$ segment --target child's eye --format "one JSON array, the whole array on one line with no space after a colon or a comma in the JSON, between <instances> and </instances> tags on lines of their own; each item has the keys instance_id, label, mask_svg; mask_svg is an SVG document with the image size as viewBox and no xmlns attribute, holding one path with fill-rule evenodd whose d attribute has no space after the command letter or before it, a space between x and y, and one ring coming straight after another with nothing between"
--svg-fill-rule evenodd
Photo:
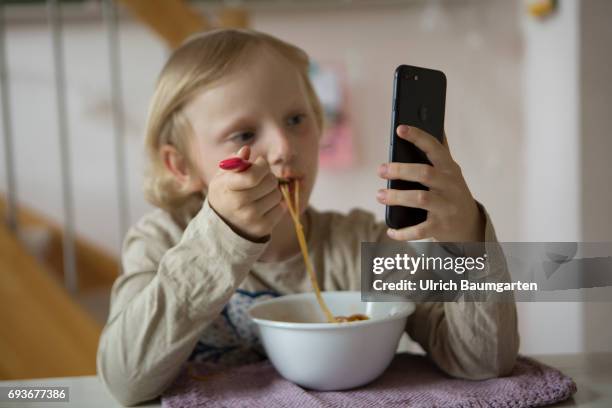
<instances>
[{"instance_id":1,"label":"child's eye","mask_svg":"<svg viewBox=\"0 0 612 408\"><path fill-rule=\"evenodd\" d=\"M250 142L254 139L255 135L255 133L251 131L246 131L248 132L241 132L237 133L232 136L231 136L230 140L238 144L245 144Z\"/></svg>"},{"instance_id":2,"label":"child's eye","mask_svg":"<svg viewBox=\"0 0 612 408\"><path fill-rule=\"evenodd\" d=\"M289 118L287 122L289 126L296 126L300 124L304 121L305 117L305 115L303 114L296 114L298 115L293 115Z\"/></svg>"}]
</instances>

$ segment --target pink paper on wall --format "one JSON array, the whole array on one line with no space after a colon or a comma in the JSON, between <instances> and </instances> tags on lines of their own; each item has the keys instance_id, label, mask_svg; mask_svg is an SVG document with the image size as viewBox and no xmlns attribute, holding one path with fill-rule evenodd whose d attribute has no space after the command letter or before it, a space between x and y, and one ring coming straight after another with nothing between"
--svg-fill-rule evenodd
<instances>
[{"instance_id":1,"label":"pink paper on wall","mask_svg":"<svg viewBox=\"0 0 612 408\"><path fill-rule=\"evenodd\" d=\"M340 64L318 64L312 63L310 70L310 77L316 92L323 106L326 125L323 132L320 145L320 164L322 168L331 169L346 169L352 167L355 159L354 154L353 133L350 119L348 115L348 90L346 78L346 72Z\"/></svg>"}]
</instances>

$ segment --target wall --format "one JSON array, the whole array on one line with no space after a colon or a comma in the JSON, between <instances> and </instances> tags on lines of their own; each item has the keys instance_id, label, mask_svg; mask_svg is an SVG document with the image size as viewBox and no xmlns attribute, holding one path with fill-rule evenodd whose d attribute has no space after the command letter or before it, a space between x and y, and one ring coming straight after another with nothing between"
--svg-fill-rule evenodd
<instances>
[{"instance_id":1,"label":"wall","mask_svg":"<svg viewBox=\"0 0 612 408\"><path fill-rule=\"evenodd\" d=\"M581 158L583 171L581 176L582 220L583 218L582 232L584 241L612 241L612 191L609 187L612 174L612 161L610 157L612 150L612 117L610 113L612 105L612 84L610 66L612 66L612 48L609 43L612 38L612 25L609 20L612 15L612 2L605 0L583 0L580 15L581 32L580 41L581 68L580 75L581 90L580 125L582 140ZM585 349L599 351L612 350L612 302L585 302L582 311ZM607 298L612 300L612 288L606 288Z\"/></svg>"},{"instance_id":2,"label":"wall","mask_svg":"<svg viewBox=\"0 0 612 408\"><path fill-rule=\"evenodd\" d=\"M579 9L577 1L561 2L556 14L543 21L523 15L525 39L524 80L524 112L525 139L522 161L521 224L520 241L580 241L580 171L579 108L580 104L579 85ZM583 337L581 332L582 308L580 303L526 303L518 305L521 317L519 324L522 333L531 334L522 338L522 350L536 350L550 353L581 350L583 346Z\"/></svg>"},{"instance_id":3,"label":"wall","mask_svg":"<svg viewBox=\"0 0 612 408\"><path fill-rule=\"evenodd\" d=\"M604 0L577 1L560 1L557 12L548 19L540 21L527 17L523 18L525 38L524 81L525 91L525 141L523 155L524 178L522 184L521 229L519 235L521 241L610 241L612 237L612 218L609 213L612 206L612 194L607 186L612 170L612 165L608 157L612 147L609 131L612 124L609 112L612 101L612 89L608 74L612 56L608 43L612 36L609 20L612 13L612 4ZM530 334L523 337L522 350L541 350L549 353L575 351L610 351L612 347L612 329L606 324L612 311L612 303L569 302L565 303L519 304L521 332ZM605 289L612 300L612 289Z\"/></svg>"}]
</instances>

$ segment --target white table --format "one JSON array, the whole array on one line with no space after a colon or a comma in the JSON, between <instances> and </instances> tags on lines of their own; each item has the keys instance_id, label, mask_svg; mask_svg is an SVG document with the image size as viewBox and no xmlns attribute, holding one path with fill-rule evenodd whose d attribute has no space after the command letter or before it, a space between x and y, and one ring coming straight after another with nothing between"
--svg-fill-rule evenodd
<instances>
[{"instance_id":1,"label":"white table","mask_svg":"<svg viewBox=\"0 0 612 408\"><path fill-rule=\"evenodd\" d=\"M578 391L571 400L555 405L555 407L612 407L612 353L599 353L597 354L579 354L535 356L539 361L557 368L574 379L578 386ZM0 386L37 386L44 387L61 386L70 388L70 403L26 403L0 402L0 407L54 407L61 408L68 407L107 408L122 407L112 397L94 375L84 377L75 377L40 379L12 381L1 381ZM143 407L160 407L159 399L139 406Z\"/></svg>"},{"instance_id":2,"label":"white table","mask_svg":"<svg viewBox=\"0 0 612 408\"><path fill-rule=\"evenodd\" d=\"M69 387L69 402L0 402L0 407L43 407L47 408L52 407L62 408L66 407L93 408L110 408L123 407L110 394L96 376L84 376L80 377L70 377L39 379L34 379L11 381L1 381L0 386L34 386L42 388L47 387ZM161 403L157 400L140 406L144 407L160 407Z\"/></svg>"}]
</instances>

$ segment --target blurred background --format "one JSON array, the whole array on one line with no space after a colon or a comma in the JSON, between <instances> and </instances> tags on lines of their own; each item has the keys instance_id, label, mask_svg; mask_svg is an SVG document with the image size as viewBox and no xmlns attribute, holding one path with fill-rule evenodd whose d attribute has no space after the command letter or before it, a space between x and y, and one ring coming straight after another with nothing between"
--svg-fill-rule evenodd
<instances>
[{"instance_id":1,"label":"blurred background","mask_svg":"<svg viewBox=\"0 0 612 408\"><path fill-rule=\"evenodd\" d=\"M612 85L609 68L612 64L612 2L605 0L514 1L458 0L262 0L240 1L122 0L1 1L0 54L3 142L0 147L0 205L3 220L0 229L0 379L9 379L94 374L97 339L107 316L110 287L117 274L122 236L150 208L142 195L144 128L148 105L159 72L171 50L191 33L219 26L256 28L302 47L313 59L312 76L331 121L321 151L321 168L311 204L321 210L369 209L383 219L384 208L375 201L375 193L382 185L375 168L387 159L393 72L397 65L408 64L443 70L448 77L446 129L450 146L475 197L484 204L493 219L500 241L612 241L612 160ZM522 354L612 352L612 302L519 304Z\"/></svg>"}]
</instances>

